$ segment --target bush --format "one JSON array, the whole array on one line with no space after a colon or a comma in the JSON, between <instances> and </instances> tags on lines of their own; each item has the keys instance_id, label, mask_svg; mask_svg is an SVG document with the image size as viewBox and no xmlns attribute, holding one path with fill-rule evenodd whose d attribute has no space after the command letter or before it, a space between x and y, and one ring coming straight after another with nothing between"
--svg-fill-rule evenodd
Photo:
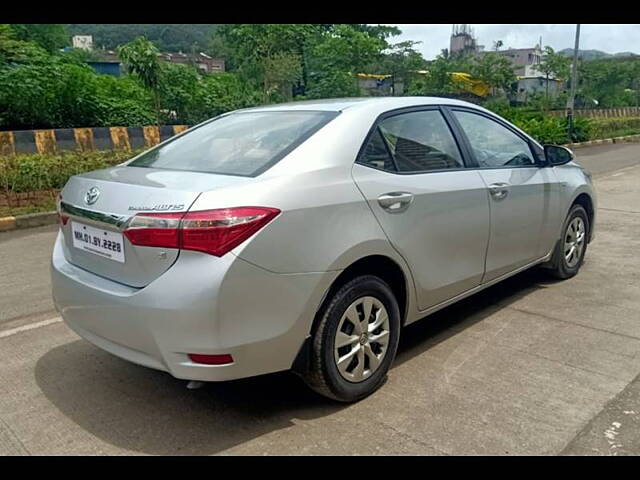
<instances>
[{"instance_id":1,"label":"bush","mask_svg":"<svg viewBox=\"0 0 640 480\"><path fill-rule=\"evenodd\" d=\"M156 113L153 108L151 93L146 89L133 77L128 75L120 78L116 78L108 75L96 75L94 80L97 86L97 92L99 107L97 123L90 126L128 126L137 127L156 123Z\"/></svg>"},{"instance_id":2,"label":"bush","mask_svg":"<svg viewBox=\"0 0 640 480\"><path fill-rule=\"evenodd\" d=\"M201 106L199 111L195 112L192 123L196 123L232 110L254 106L259 104L261 100L261 93L255 89L247 82L243 80L236 75L229 73L222 73L203 77L197 98L197 103Z\"/></svg>"},{"instance_id":3,"label":"bush","mask_svg":"<svg viewBox=\"0 0 640 480\"><path fill-rule=\"evenodd\" d=\"M318 73L310 75L309 84L306 97L311 99L324 98L356 97L361 96L360 89L358 85L357 80L354 76L348 73L340 71L325 71L327 72Z\"/></svg>"},{"instance_id":4,"label":"bush","mask_svg":"<svg viewBox=\"0 0 640 480\"><path fill-rule=\"evenodd\" d=\"M54 61L45 65L14 65L0 68L0 128L11 129L24 129L117 126L141 126L155 123L155 114L151 106L150 93L132 78L126 77L119 79L105 75L97 75L88 65Z\"/></svg>"},{"instance_id":5,"label":"bush","mask_svg":"<svg viewBox=\"0 0 640 480\"><path fill-rule=\"evenodd\" d=\"M566 121L555 117L547 117L543 118L534 118L516 121L513 123L533 137L539 142L543 144L558 144L567 143L567 130Z\"/></svg>"},{"instance_id":6,"label":"bush","mask_svg":"<svg viewBox=\"0 0 640 480\"><path fill-rule=\"evenodd\" d=\"M7 66L0 68L0 111L3 112L0 118L0 127L16 129L45 128L59 128L79 126L95 126L99 119L100 108L93 71L88 66L57 62L44 65L27 65Z\"/></svg>"},{"instance_id":7,"label":"bush","mask_svg":"<svg viewBox=\"0 0 640 480\"><path fill-rule=\"evenodd\" d=\"M591 119L584 117L575 117L573 124L572 138L572 142L582 142L593 138L593 128L592 124Z\"/></svg>"},{"instance_id":8,"label":"bush","mask_svg":"<svg viewBox=\"0 0 640 480\"><path fill-rule=\"evenodd\" d=\"M484 103L484 107L503 117L529 134L542 144L561 144L570 143L568 140L568 123L565 117L557 116L553 116L539 110L532 110L522 107L513 107L509 106L508 102L492 101ZM572 135L572 142L581 142L592 138L594 131L591 119L583 117L575 117Z\"/></svg>"}]
</instances>

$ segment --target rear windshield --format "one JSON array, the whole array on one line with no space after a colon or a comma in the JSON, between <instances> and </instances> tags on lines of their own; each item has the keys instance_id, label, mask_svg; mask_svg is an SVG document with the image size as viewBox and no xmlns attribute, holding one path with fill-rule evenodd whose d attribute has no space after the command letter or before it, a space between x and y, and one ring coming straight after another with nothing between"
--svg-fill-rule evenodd
<instances>
[{"instance_id":1,"label":"rear windshield","mask_svg":"<svg viewBox=\"0 0 640 480\"><path fill-rule=\"evenodd\" d=\"M197 128L163 145L146 152L127 165L131 166L145 167L247 176L255 176L269 168L336 116L338 112L312 111L271 111L269 112L239 112L220 117Z\"/></svg>"}]
</instances>

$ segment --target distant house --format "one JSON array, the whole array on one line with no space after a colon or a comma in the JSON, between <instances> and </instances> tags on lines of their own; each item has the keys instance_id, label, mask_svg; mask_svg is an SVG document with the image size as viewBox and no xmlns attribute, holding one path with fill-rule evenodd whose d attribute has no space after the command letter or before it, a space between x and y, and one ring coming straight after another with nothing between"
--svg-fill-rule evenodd
<instances>
[{"instance_id":1,"label":"distant house","mask_svg":"<svg viewBox=\"0 0 640 480\"><path fill-rule=\"evenodd\" d=\"M116 76L120 76L122 69L120 60L116 52L112 50L98 49L93 49L93 37L90 35L77 35L72 38L73 47L83 49L95 53L99 59L95 61L86 62L98 73ZM186 65L190 65L198 69L201 73L205 74L220 73L225 71L225 61L222 59L216 59L202 52L187 54L180 52L176 53L162 52L157 55L167 62Z\"/></svg>"},{"instance_id":2,"label":"distant house","mask_svg":"<svg viewBox=\"0 0 640 480\"><path fill-rule=\"evenodd\" d=\"M514 67L514 73L518 76L530 76L538 65L539 66L542 60L543 52L537 44L534 48L525 48L515 49L511 48L504 50L499 50L494 52L510 60Z\"/></svg>"},{"instance_id":3,"label":"distant house","mask_svg":"<svg viewBox=\"0 0 640 480\"><path fill-rule=\"evenodd\" d=\"M88 61L87 64L93 68L98 74L103 74L110 75L118 78L121 74L121 62L103 61Z\"/></svg>"},{"instance_id":4,"label":"distant house","mask_svg":"<svg viewBox=\"0 0 640 480\"><path fill-rule=\"evenodd\" d=\"M358 84L362 93L368 96L394 96L402 95L404 86L402 82L394 80L393 76L388 74L385 75L357 73Z\"/></svg>"},{"instance_id":5,"label":"distant house","mask_svg":"<svg viewBox=\"0 0 640 480\"><path fill-rule=\"evenodd\" d=\"M93 68L98 74L104 74L118 77L121 75L123 68L120 60L115 51L109 50L94 50L94 52L99 59L94 61L87 61L87 64Z\"/></svg>"},{"instance_id":6,"label":"distant house","mask_svg":"<svg viewBox=\"0 0 640 480\"><path fill-rule=\"evenodd\" d=\"M546 94L547 91L550 98L553 98L563 91L563 82L552 78L547 79L542 75L538 75L534 76L524 76L518 77L516 100L517 102L526 103L532 94Z\"/></svg>"},{"instance_id":7,"label":"distant house","mask_svg":"<svg viewBox=\"0 0 640 480\"><path fill-rule=\"evenodd\" d=\"M170 53L161 53L160 55L164 60L172 63L188 65L192 65L204 74L221 73L225 71L225 61L222 59L215 59L202 52L191 54L186 54L181 52L177 53Z\"/></svg>"},{"instance_id":8,"label":"distant house","mask_svg":"<svg viewBox=\"0 0 640 480\"><path fill-rule=\"evenodd\" d=\"M86 50L93 50L93 39L92 35L76 35L72 37L72 44L73 48L81 49Z\"/></svg>"},{"instance_id":9,"label":"distant house","mask_svg":"<svg viewBox=\"0 0 640 480\"><path fill-rule=\"evenodd\" d=\"M542 61L543 53L538 44L532 48L509 49L496 51L499 54L510 60L514 67L514 72L518 78L516 97L516 101L521 102L526 102L531 95L537 93L544 93L548 92L550 97L553 98L563 90L563 83L552 76L547 79L545 74L539 70L540 65Z\"/></svg>"}]
</instances>

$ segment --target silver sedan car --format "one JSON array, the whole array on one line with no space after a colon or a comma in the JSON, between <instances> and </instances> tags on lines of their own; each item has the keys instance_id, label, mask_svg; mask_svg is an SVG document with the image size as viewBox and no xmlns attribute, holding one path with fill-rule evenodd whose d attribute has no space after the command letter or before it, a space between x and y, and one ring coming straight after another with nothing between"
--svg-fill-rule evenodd
<instances>
[{"instance_id":1,"label":"silver sedan car","mask_svg":"<svg viewBox=\"0 0 640 480\"><path fill-rule=\"evenodd\" d=\"M560 279L577 274L594 233L596 199L590 175L573 161L572 152L560 146L543 146L515 126L483 108L463 101L429 97L338 99L290 103L235 111L209 120L115 167L72 176L57 201L61 226L52 255L53 301L67 324L83 338L121 358L189 380L222 381L286 370L297 372L316 392L339 401L356 401L375 391L384 381L395 356L402 327L532 266L542 266Z\"/></svg>"}]
</instances>

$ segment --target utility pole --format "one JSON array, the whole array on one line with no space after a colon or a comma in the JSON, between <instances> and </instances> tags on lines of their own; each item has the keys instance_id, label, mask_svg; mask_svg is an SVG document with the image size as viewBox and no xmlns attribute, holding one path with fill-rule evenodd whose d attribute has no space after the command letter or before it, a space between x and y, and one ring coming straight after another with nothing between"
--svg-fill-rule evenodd
<instances>
[{"instance_id":1,"label":"utility pole","mask_svg":"<svg viewBox=\"0 0 640 480\"><path fill-rule=\"evenodd\" d=\"M573 60L571 82L570 96L567 102L568 142L571 144L572 140L574 113L575 95L577 84L577 72L578 56L579 46L580 24L577 24L576 29L575 44Z\"/></svg>"}]
</instances>

